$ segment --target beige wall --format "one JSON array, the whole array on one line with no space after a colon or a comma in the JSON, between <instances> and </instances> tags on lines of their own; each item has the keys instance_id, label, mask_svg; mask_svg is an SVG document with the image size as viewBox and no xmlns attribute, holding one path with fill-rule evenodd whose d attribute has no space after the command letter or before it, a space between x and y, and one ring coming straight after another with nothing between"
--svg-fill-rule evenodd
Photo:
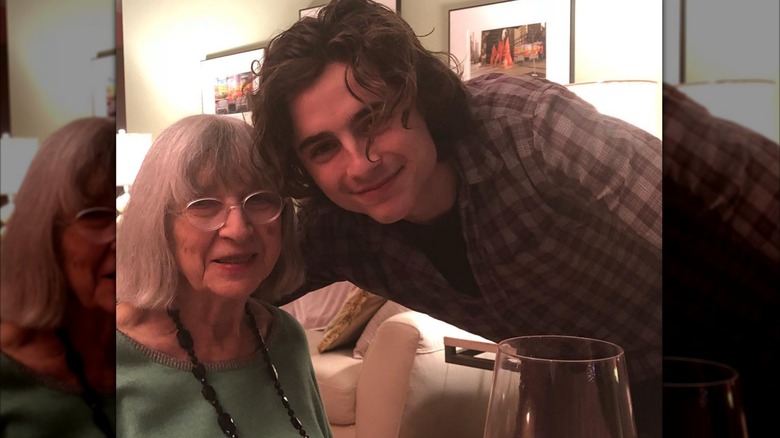
<instances>
[{"instance_id":1,"label":"beige wall","mask_svg":"<svg viewBox=\"0 0 780 438\"><path fill-rule=\"evenodd\" d=\"M128 132L148 132L154 135L181 117L201 112L201 98L198 77L199 62L208 54L267 41L297 20L299 9L323 3L319 1L235 0L228 2L213 0L134 0L123 3L126 95ZM576 0L575 82L617 79L661 79L661 0ZM421 39L428 49L443 51L448 50L448 10L485 3L480 1L427 0L423 1L403 0L402 15L419 35L431 33Z\"/></svg>"},{"instance_id":2,"label":"beige wall","mask_svg":"<svg viewBox=\"0 0 780 438\"><path fill-rule=\"evenodd\" d=\"M780 80L780 29L777 24L780 13L780 2L763 0L687 0L686 78L687 82L723 79L738 79L742 78Z\"/></svg>"},{"instance_id":3,"label":"beige wall","mask_svg":"<svg viewBox=\"0 0 780 438\"><path fill-rule=\"evenodd\" d=\"M74 119L93 115L92 100L93 86L91 62L98 52L115 48L115 14L114 0L6 0L8 23L8 43L11 131L14 137L34 137L41 141L59 127Z\"/></svg>"},{"instance_id":4,"label":"beige wall","mask_svg":"<svg viewBox=\"0 0 780 438\"><path fill-rule=\"evenodd\" d=\"M768 123L774 122L774 132L764 131L767 136L776 141L780 136L780 46L780 28L778 22L780 15L780 1L744 0L737 2L729 0L687 0L687 13L688 19L686 45L686 82L709 81L724 79L766 79L774 81L773 100L763 98L752 100L742 112L754 119L766 118Z\"/></svg>"},{"instance_id":5,"label":"beige wall","mask_svg":"<svg viewBox=\"0 0 780 438\"><path fill-rule=\"evenodd\" d=\"M215 0L135 0L123 2L123 17L127 132L142 132L157 135L167 126L185 116L202 112L199 72L200 62L206 55L266 41L297 20L299 9L318 3L302 0L232 0L228 2Z\"/></svg>"},{"instance_id":6,"label":"beige wall","mask_svg":"<svg viewBox=\"0 0 780 438\"><path fill-rule=\"evenodd\" d=\"M713 89L705 92L711 95L704 103L713 103L708 108L716 114L749 126L777 141L780 136L780 29L778 22L780 15L780 5L777 1L755 0L745 0L738 2L730 0L686 0L685 53L685 76L683 81L680 76L680 0L664 0L664 78L671 83L697 83L724 80L753 79L774 81L774 85L764 85L754 95L752 90L741 95L736 99Z\"/></svg>"}]
</instances>

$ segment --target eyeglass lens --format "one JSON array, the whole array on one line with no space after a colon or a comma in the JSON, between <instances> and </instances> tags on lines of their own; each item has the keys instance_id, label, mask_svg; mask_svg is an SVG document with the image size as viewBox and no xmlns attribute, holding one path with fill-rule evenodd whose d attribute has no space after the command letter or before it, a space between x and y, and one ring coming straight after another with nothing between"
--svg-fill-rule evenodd
<instances>
[{"instance_id":1,"label":"eyeglass lens","mask_svg":"<svg viewBox=\"0 0 780 438\"><path fill-rule=\"evenodd\" d=\"M186 207L185 214L192 225L203 230L211 230L219 228L227 221L229 210L223 201L211 198L194 200ZM250 195L243 200L243 210L251 222L257 224L264 224L275 220L280 214L283 204L281 197L273 192L258 192Z\"/></svg>"},{"instance_id":2,"label":"eyeglass lens","mask_svg":"<svg viewBox=\"0 0 780 438\"><path fill-rule=\"evenodd\" d=\"M108 243L115 239L116 233L116 210L103 207L96 207L83 210L77 214L74 223L74 227L79 233L83 237L92 242L98 244Z\"/></svg>"}]
</instances>

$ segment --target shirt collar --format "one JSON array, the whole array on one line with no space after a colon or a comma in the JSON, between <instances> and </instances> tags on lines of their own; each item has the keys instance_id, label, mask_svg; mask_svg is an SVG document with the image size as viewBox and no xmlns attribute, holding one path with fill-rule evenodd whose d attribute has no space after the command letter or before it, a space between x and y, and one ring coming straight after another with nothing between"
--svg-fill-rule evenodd
<instances>
[{"instance_id":1,"label":"shirt collar","mask_svg":"<svg viewBox=\"0 0 780 438\"><path fill-rule=\"evenodd\" d=\"M455 143L453 149L453 165L462 183L473 185L492 179L504 166L504 162L494 148L487 146L496 142L505 142L510 139L500 137L495 134L505 132L505 117L499 118L480 123L473 133Z\"/></svg>"}]
</instances>

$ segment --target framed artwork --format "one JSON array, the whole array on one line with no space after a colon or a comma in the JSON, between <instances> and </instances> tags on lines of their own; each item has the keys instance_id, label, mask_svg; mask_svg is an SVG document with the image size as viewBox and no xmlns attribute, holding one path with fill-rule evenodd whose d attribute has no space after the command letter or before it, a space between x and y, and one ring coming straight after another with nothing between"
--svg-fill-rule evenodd
<instances>
[{"instance_id":1,"label":"framed artwork","mask_svg":"<svg viewBox=\"0 0 780 438\"><path fill-rule=\"evenodd\" d=\"M514 0L449 10L449 52L454 55L458 63L451 68L461 68L465 80L495 71L517 76L528 75L537 76L563 84L572 83L574 78L573 52L574 0Z\"/></svg>"},{"instance_id":2,"label":"framed artwork","mask_svg":"<svg viewBox=\"0 0 780 438\"><path fill-rule=\"evenodd\" d=\"M306 17L316 17L320 9L321 9L326 5L319 5L321 6L317 6L308 8L300 9L299 12L299 19Z\"/></svg>"},{"instance_id":3,"label":"framed artwork","mask_svg":"<svg viewBox=\"0 0 780 438\"><path fill-rule=\"evenodd\" d=\"M262 48L228 55L204 59L201 63L202 105L204 114L222 114L237 117L251 123L250 111L247 96L254 88L255 84L251 68L254 61L262 62L265 49Z\"/></svg>"},{"instance_id":4,"label":"framed artwork","mask_svg":"<svg viewBox=\"0 0 780 438\"><path fill-rule=\"evenodd\" d=\"M322 5L308 8L300 9L299 12L299 19L306 17L316 17L319 10L325 6L324 4ZM375 0L376 2L384 5L400 14L401 6L401 0Z\"/></svg>"}]
</instances>

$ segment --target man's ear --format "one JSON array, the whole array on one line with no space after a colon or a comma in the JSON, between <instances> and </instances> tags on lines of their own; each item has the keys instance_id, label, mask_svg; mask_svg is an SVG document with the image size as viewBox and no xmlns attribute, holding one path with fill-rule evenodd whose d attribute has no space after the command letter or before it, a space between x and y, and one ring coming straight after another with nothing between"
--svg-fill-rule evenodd
<instances>
[{"instance_id":1,"label":"man's ear","mask_svg":"<svg viewBox=\"0 0 780 438\"><path fill-rule=\"evenodd\" d=\"M402 111L401 118L402 127L406 129L409 129L408 122L411 112L411 108L408 107Z\"/></svg>"}]
</instances>

